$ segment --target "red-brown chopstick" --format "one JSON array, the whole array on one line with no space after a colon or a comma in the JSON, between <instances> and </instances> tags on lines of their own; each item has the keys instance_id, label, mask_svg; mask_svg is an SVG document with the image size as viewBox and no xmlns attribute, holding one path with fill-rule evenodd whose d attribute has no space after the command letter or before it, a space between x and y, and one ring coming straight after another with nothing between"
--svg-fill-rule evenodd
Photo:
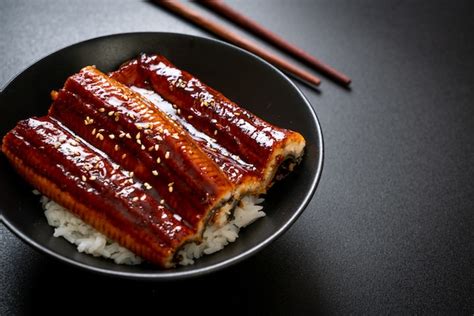
<instances>
[{"instance_id":1,"label":"red-brown chopstick","mask_svg":"<svg viewBox=\"0 0 474 316\"><path fill-rule=\"evenodd\" d=\"M240 36L236 33L222 25L200 15L199 13L178 1L154 1L158 4L184 17L198 25L229 41L256 54L278 67L314 85L319 85L321 81L319 78L306 71L299 67L268 51L249 40Z\"/></svg>"},{"instance_id":2,"label":"red-brown chopstick","mask_svg":"<svg viewBox=\"0 0 474 316\"><path fill-rule=\"evenodd\" d=\"M198 0L197 2L206 6L236 24L237 24L278 47L305 62L316 70L326 74L327 76L344 85L348 85L351 83L351 79L344 74L324 63L314 57L301 49L291 44L279 36L258 24L254 21L236 11L221 1L217 0Z\"/></svg>"}]
</instances>

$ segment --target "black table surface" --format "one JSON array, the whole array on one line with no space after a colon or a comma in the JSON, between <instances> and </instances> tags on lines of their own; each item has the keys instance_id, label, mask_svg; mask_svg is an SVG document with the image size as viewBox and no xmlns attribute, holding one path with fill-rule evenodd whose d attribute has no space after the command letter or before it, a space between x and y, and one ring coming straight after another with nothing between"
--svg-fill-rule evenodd
<instances>
[{"instance_id":1,"label":"black table surface","mask_svg":"<svg viewBox=\"0 0 474 316\"><path fill-rule=\"evenodd\" d=\"M263 314L370 313L411 313L452 312L470 314L474 312L473 234L474 184L474 1L333 1L327 0L269 1L229 1L230 5L297 45L353 77L352 89L347 90L325 79L318 92L297 82L316 110L322 125L325 142L325 162L321 182L314 197L304 213L286 234L264 250L246 261L220 272L194 279L165 283L141 282L104 277L71 267L37 252L22 242L1 224L0 229L0 315L37 314L62 311L54 301L68 305L76 312L106 311L111 313L127 311L164 313L163 308L182 313L195 312L197 308L228 314ZM166 31L213 37L209 33L149 3L128 1L7 1L0 3L0 86L5 86L12 77L40 58L65 46L97 36L134 31ZM204 14L212 15L209 11L192 4Z\"/></svg>"}]
</instances>

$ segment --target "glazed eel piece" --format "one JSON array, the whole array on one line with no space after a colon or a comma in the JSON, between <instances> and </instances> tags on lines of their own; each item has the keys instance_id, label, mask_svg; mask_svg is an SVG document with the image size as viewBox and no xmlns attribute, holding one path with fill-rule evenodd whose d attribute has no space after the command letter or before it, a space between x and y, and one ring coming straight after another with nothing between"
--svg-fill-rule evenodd
<instances>
[{"instance_id":1,"label":"glazed eel piece","mask_svg":"<svg viewBox=\"0 0 474 316\"><path fill-rule=\"evenodd\" d=\"M236 196L247 194L256 194L265 193L274 180L283 176L292 170L294 166L300 162L305 146L305 141L301 134L287 129L277 127L267 122L239 106L217 91L208 86L187 72L177 68L163 56L142 54L138 57L126 63L119 69L109 75L113 78L129 86L134 86L146 96L146 89L151 89L171 103L174 110L167 110L173 114L184 127L191 126L188 130L192 136L194 131L204 134L213 141L199 141L202 137L194 135L198 143L207 155L216 162L236 186ZM216 144L230 154L222 156L222 151L216 150L211 146ZM160 103L155 102L159 107Z\"/></svg>"},{"instance_id":2,"label":"glazed eel piece","mask_svg":"<svg viewBox=\"0 0 474 316\"><path fill-rule=\"evenodd\" d=\"M161 202L169 207L186 221L197 233L198 238L210 219L214 214L228 209L232 203L233 186L219 168L206 156L185 131L151 103L127 87L104 74L93 67L85 67L78 73L68 78L63 88L54 95L55 100L50 109L50 114L93 145L100 149L126 169L132 171L136 177L145 182L159 193Z\"/></svg>"},{"instance_id":3,"label":"glazed eel piece","mask_svg":"<svg viewBox=\"0 0 474 316\"><path fill-rule=\"evenodd\" d=\"M3 139L2 150L14 167L25 179L45 195L67 208L86 222L112 239L151 262L164 267L172 267L175 253L183 244L195 236L196 230L186 224L172 209L159 203L160 197L156 189L151 189L142 181L113 161L104 153L71 131L53 117L46 116L39 118L32 118L19 122Z\"/></svg>"}]
</instances>

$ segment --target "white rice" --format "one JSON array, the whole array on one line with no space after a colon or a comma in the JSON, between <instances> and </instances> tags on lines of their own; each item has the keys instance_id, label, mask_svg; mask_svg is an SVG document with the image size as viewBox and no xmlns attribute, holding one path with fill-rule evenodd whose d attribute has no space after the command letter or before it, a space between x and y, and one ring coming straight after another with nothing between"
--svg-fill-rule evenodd
<instances>
[{"instance_id":1,"label":"white rice","mask_svg":"<svg viewBox=\"0 0 474 316\"><path fill-rule=\"evenodd\" d=\"M97 257L101 256L105 258L112 259L117 264L135 265L140 263L144 260L127 249L114 242L74 215L65 208L44 196L40 200L49 225L55 227L54 232L54 237L62 237L71 243L76 245L79 252L83 252ZM211 254L222 249L228 244L236 240L240 229L250 224L259 218L265 216L261 206L256 204L263 203L263 199L255 197L249 196L242 199L234 212L234 218L226 224L219 227L211 226L206 229L203 235L203 242L199 244L194 243L190 243L184 246L179 252L181 259L179 264L184 265L189 265L194 263L194 259L200 258L203 254ZM33 193L40 194L38 191L34 190Z\"/></svg>"},{"instance_id":2,"label":"white rice","mask_svg":"<svg viewBox=\"0 0 474 316\"><path fill-rule=\"evenodd\" d=\"M189 265L194 263L194 259L200 258L203 254L211 254L224 248L228 244L235 241L238 237L239 230L244 227L252 223L259 218L265 216L265 213L260 209L264 208L258 204L262 203L264 199L253 196L245 196L239 203L234 211L234 218L221 227L210 226L204 231L202 244L190 243L184 246L182 250L177 254L181 256L180 265Z\"/></svg>"},{"instance_id":3,"label":"white rice","mask_svg":"<svg viewBox=\"0 0 474 316\"><path fill-rule=\"evenodd\" d=\"M62 237L71 243L76 245L79 252L83 252L97 257L100 256L114 260L115 263L120 264L135 265L141 263L142 259L127 249L121 246L116 242L109 239L87 224L60 205L44 196L41 196L41 202L49 225L55 227L54 232L54 237Z\"/></svg>"}]
</instances>

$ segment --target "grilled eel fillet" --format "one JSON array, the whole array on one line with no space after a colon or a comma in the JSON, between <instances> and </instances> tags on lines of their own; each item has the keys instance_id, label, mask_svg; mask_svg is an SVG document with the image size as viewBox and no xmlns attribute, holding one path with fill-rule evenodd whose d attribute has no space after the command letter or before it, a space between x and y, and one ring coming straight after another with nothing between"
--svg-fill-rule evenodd
<instances>
[{"instance_id":1,"label":"grilled eel fillet","mask_svg":"<svg viewBox=\"0 0 474 316\"><path fill-rule=\"evenodd\" d=\"M177 68L163 56L142 54L141 56L126 63L118 70L109 74L113 78L127 85L147 89L151 89L173 104L172 108L163 106L163 103L155 103L184 126L210 158L217 163L232 183L236 185L235 194L237 199L244 194L258 194L265 193L274 180L280 178L293 169L294 165L300 162L305 146L305 141L301 134L287 129L276 127L237 105L220 93L206 85L190 74ZM149 92L138 89L146 96ZM206 135L211 141L200 135Z\"/></svg>"},{"instance_id":2,"label":"grilled eel fillet","mask_svg":"<svg viewBox=\"0 0 474 316\"><path fill-rule=\"evenodd\" d=\"M199 232L203 230L210 215L226 203L232 196L233 186L218 167L203 153L182 127L170 119L150 102L120 83L109 77L93 67L85 67L78 73L68 78L63 88L55 96L55 101L51 107L49 113L96 147L100 148L115 161L119 162L125 169L133 171L135 175L155 188L163 198L166 204L170 206L194 228Z\"/></svg>"},{"instance_id":3,"label":"grilled eel fillet","mask_svg":"<svg viewBox=\"0 0 474 316\"><path fill-rule=\"evenodd\" d=\"M41 192L70 210L100 231L149 261L165 267L174 266L176 252L185 242L198 241L207 223L217 211L228 208L234 187L214 162L210 160L184 130L148 101L136 93L92 67L86 67L77 74L70 77L60 91L53 94L54 101L48 116L20 122L3 140L2 150L20 173ZM72 142L78 143L76 151L70 149Z\"/></svg>"},{"instance_id":4,"label":"grilled eel fillet","mask_svg":"<svg viewBox=\"0 0 474 316\"><path fill-rule=\"evenodd\" d=\"M161 205L154 190L148 190L144 182L134 178L133 174L114 162L104 153L73 133L57 120L49 116L38 118L32 118L22 121L3 138L2 150L15 168L25 179L44 194L70 210L96 229L135 253L160 266L169 267L173 266L172 260L176 249L195 235L196 231L191 228L166 205Z\"/></svg>"}]
</instances>

